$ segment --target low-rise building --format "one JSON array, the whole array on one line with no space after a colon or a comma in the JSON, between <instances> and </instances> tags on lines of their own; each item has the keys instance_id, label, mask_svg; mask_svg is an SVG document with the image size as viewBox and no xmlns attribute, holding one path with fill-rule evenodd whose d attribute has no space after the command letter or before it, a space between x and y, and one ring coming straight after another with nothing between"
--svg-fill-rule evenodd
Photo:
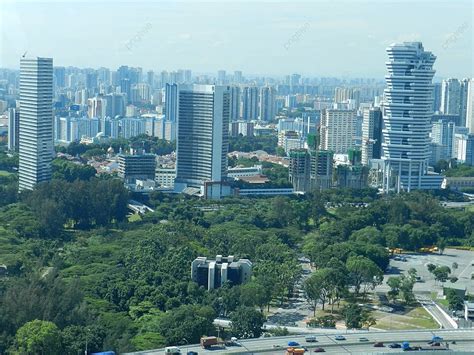
<instances>
[{"instance_id":1,"label":"low-rise building","mask_svg":"<svg viewBox=\"0 0 474 355\"><path fill-rule=\"evenodd\" d=\"M235 260L233 256L224 257L221 255L217 255L214 261L205 257L197 257L191 264L191 277L193 281L209 290L221 287L223 285L227 282L229 282L233 285L243 284L251 280L252 268L252 264L250 260L246 259Z\"/></svg>"},{"instance_id":2,"label":"low-rise building","mask_svg":"<svg viewBox=\"0 0 474 355\"><path fill-rule=\"evenodd\" d=\"M135 184L136 180L145 180L149 179L154 180L155 178L156 162L156 158L154 154L137 154L133 151L132 154L118 154L118 165L119 163L118 175L123 179L126 184Z\"/></svg>"}]
</instances>

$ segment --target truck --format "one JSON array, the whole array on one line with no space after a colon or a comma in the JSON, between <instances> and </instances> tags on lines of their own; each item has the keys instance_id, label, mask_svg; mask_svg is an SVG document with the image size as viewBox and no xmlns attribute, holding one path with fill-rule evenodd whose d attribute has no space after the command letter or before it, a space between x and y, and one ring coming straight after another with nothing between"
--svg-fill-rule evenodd
<instances>
[{"instance_id":1,"label":"truck","mask_svg":"<svg viewBox=\"0 0 474 355\"><path fill-rule=\"evenodd\" d=\"M207 336L205 337L201 337L200 342L202 348L207 349L211 348L212 346L217 345L220 343L218 338L214 336Z\"/></svg>"},{"instance_id":2,"label":"truck","mask_svg":"<svg viewBox=\"0 0 474 355\"><path fill-rule=\"evenodd\" d=\"M181 349L175 346L170 346L165 348L165 354L170 355L180 355L181 353Z\"/></svg>"},{"instance_id":3,"label":"truck","mask_svg":"<svg viewBox=\"0 0 474 355\"><path fill-rule=\"evenodd\" d=\"M288 347L286 353L284 354L289 355L303 355L305 353L305 349L303 348L292 347Z\"/></svg>"},{"instance_id":4,"label":"truck","mask_svg":"<svg viewBox=\"0 0 474 355\"><path fill-rule=\"evenodd\" d=\"M434 343L430 345L416 346L410 346L408 342L403 342L402 345L402 350L405 351L434 351L438 350L442 351L445 350L449 350L449 347L443 345L439 343Z\"/></svg>"}]
</instances>

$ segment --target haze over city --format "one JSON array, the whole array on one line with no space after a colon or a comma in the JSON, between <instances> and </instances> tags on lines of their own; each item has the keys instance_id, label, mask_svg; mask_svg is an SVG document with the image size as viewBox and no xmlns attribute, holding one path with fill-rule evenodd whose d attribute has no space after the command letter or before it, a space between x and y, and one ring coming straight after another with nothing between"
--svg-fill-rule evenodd
<instances>
[{"instance_id":1,"label":"haze over city","mask_svg":"<svg viewBox=\"0 0 474 355\"><path fill-rule=\"evenodd\" d=\"M7 0L0 3L0 24L3 32L0 41L0 67L18 68L18 58L25 52L34 55L54 57L56 65L99 68L104 67L115 68L124 64L156 70L188 67L195 72L208 73L220 69L244 71L247 75L271 75L280 76L293 72L314 76L355 77L384 77L385 48L395 41L420 41L438 57L435 68L440 78L473 75L473 2L468 0L454 1L301 1L297 2L279 1L224 1L217 2L183 1L179 2L155 1L126 2L120 1L70 1L66 2L16 1Z\"/></svg>"},{"instance_id":2,"label":"haze over city","mask_svg":"<svg viewBox=\"0 0 474 355\"><path fill-rule=\"evenodd\" d=\"M409 352L472 354L474 345L474 149L473 0L216 1L0 0L0 355L210 355L247 354L310 355L314 353L400 355Z\"/></svg>"}]
</instances>

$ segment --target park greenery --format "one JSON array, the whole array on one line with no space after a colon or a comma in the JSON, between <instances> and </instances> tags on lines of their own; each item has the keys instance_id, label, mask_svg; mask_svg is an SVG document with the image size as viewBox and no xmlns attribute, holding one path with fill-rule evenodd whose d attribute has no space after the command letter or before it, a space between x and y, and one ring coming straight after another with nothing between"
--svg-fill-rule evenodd
<instances>
[{"instance_id":1,"label":"park greenery","mask_svg":"<svg viewBox=\"0 0 474 355\"><path fill-rule=\"evenodd\" d=\"M310 259L314 270L303 284L304 294L314 310L323 308L332 314L316 317L311 324L318 326L334 326L336 321L342 321L350 328L372 327L375 321L370 312L358 305L381 281L390 257L388 247L415 250L425 246L474 246L474 213L468 210L445 209L440 203L440 197L427 192L381 196L374 190L332 190L299 196L263 198L226 198L219 201L207 201L190 197L152 192L149 197L132 196L155 209L132 222L127 219L127 202L130 197L119 179L100 179L92 175L89 169L67 160L55 160L52 182L39 184L34 191L16 194L17 177L13 166L6 170L10 173L0 177L0 189L11 192L0 196L0 261L7 269L6 275L0 276L0 353L15 354L32 353L83 354L87 342L89 351L112 350L121 352L198 342L202 335L218 335L213 321L217 316L230 318L231 328L220 331L221 336L253 337L262 335L262 325L269 310L282 305L294 294L303 271L299 260L304 256ZM190 262L198 256L213 257L218 254L250 259L254 266L252 280L243 286L226 284L221 288L208 291L191 281ZM413 273L390 281L391 297L402 302L410 302ZM436 270L432 269L442 283L448 280L447 270ZM81 156L83 147L78 145L68 154Z\"/></svg>"}]
</instances>

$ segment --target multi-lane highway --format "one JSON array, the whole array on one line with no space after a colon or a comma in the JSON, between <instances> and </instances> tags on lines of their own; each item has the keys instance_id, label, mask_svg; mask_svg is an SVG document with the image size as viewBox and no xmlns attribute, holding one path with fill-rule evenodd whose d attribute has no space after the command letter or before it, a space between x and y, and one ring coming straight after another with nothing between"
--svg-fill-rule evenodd
<instances>
[{"instance_id":1,"label":"multi-lane highway","mask_svg":"<svg viewBox=\"0 0 474 355\"><path fill-rule=\"evenodd\" d=\"M319 347L324 348L325 352L329 353L346 354L371 354L392 353L399 352L401 349L389 349L388 344L395 342L400 343L404 341L408 341L414 345L420 345L425 344L432 339L434 335L442 337L444 342L448 342L450 350L465 351L471 354L474 347L474 329L462 329L456 330L395 331L385 332L356 332L346 333L342 331L338 333L346 338L345 340L336 341L334 333L330 334L323 333L315 334L317 339L316 343L306 343L304 335L266 338L243 340L239 342L239 345L205 350L198 345L180 346L182 353L185 354L189 351L193 351L199 354L251 354L255 353L278 354L284 354L289 341L296 341L302 346L308 348L307 354L312 354L314 349ZM132 353L136 355L152 355L165 354L164 349L152 350ZM384 342L384 348L378 348L374 347L374 342ZM369 341L360 341L360 337L365 337ZM450 344L454 340L457 344Z\"/></svg>"}]
</instances>

